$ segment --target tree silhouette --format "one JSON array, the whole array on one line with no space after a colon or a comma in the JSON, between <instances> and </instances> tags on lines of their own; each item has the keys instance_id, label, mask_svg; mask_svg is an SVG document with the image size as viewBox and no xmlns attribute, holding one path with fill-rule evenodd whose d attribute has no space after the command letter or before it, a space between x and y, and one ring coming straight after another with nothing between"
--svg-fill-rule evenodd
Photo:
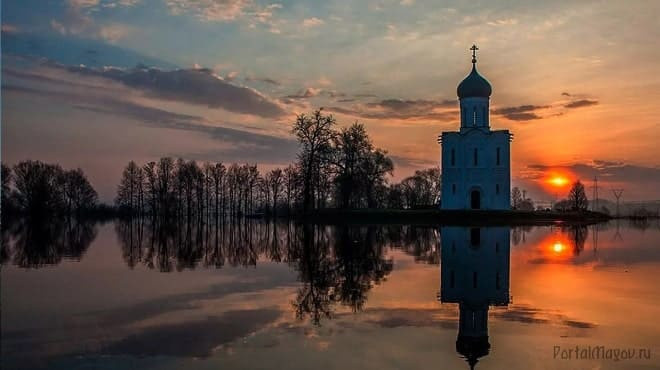
<instances>
[{"instance_id":1,"label":"tree silhouette","mask_svg":"<svg viewBox=\"0 0 660 370\"><path fill-rule=\"evenodd\" d=\"M432 207L437 206L440 198L441 180L440 169L437 167L423 170L417 170L413 176L408 177L401 181L400 187L395 189L396 192L401 192L405 206L409 208ZM396 197L391 201L396 204Z\"/></svg>"},{"instance_id":2,"label":"tree silhouette","mask_svg":"<svg viewBox=\"0 0 660 370\"><path fill-rule=\"evenodd\" d=\"M122 209L126 210L127 212L140 214L143 212L144 198L144 188L145 184L144 177L144 171L134 161L130 161L124 170L119 184L115 201L115 204Z\"/></svg>"},{"instance_id":3,"label":"tree silhouette","mask_svg":"<svg viewBox=\"0 0 660 370\"><path fill-rule=\"evenodd\" d=\"M518 187L513 187L511 191L511 207L514 209L518 209L522 203L523 199L522 193Z\"/></svg>"},{"instance_id":4,"label":"tree silhouette","mask_svg":"<svg viewBox=\"0 0 660 370\"><path fill-rule=\"evenodd\" d=\"M10 185L12 181L12 173L10 167L6 166L5 164L1 164L1 172L0 176L1 182L1 196L0 211L2 215L2 221L6 220L12 214L14 210L12 199L11 189Z\"/></svg>"},{"instance_id":5,"label":"tree silhouette","mask_svg":"<svg viewBox=\"0 0 660 370\"><path fill-rule=\"evenodd\" d=\"M67 210L67 214L71 215L73 214L80 215L82 212L90 210L97 204L98 199L98 195L85 176L82 170L79 168L77 169L64 172L64 194Z\"/></svg>"},{"instance_id":6,"label":"tree silhouette","mask_svg":"<svg viewBox=\"0 0 660 370\"><path fill-rule=\"evenodd\" d=\"M335 134L333 128L336 122L332 115L323 115L320 108L310 116L302 114L297 117L292 129L292 131L297 138L302 147L298 157L299 165L303 182L303 207L304 211L310 211L314 206L315 194L317 198L317 208L320 203L320 193L324 192L321 187L331 152L331 141Z\"/></svg>"},{"instance_id":7,"label":"tree silhouette","mask_svg":"<svg viewBox=\"0 0 660 370\"><path fill-rule=\"evenodd\" d=\"M588 201L585 190L584 186L578 179L572 186L569 192L568 199L572 210L576 210L583 211L588 208Z\"/></svg>"},{"instance_id":8,"label":"tree silhouette","mask_svg":"<svg viewBox=\"0 0 660 370\"><path fill-rule=\"evenodd\" d=\"M22 214L33 219L43 219L54 215L75 216L81 217L83 213L96 207L97 201L97 194L85 176L81 169L65 171L58 165L48 164L38 161L28 160L17 164L14 168L12 178L15 190L12 197L16 200L16 206Z\"/></svg>"},{"instance_id":9,"label":"tree silhouette","mask_svg":"<svg viewBox=\"0 0 660 370\"><path fill-rule=\"evenodd\" d=\"M277 168L271 171L270 171L267 177L267 181L272 197L272 213L276 215L278 202L284 180L284 172L279 168Z\"/></svg>"}]
</instances>

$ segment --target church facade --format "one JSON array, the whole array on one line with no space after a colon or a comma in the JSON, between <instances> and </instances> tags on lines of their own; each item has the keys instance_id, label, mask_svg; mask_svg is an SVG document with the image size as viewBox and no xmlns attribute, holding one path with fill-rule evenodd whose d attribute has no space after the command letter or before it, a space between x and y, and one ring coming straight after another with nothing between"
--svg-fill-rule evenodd
<instances>
[{"instance_id":1,"label":"church facade","mask_svg":"<svg viewBox=\"0 0 660 370\"><path fill-rule=\"evenodd\" d=\"M477 46L472 46L472 69L469 75L458 85L457 92L460 108L460 131L442 132L439 140L442 146L441 162L442 176L441 209L463 210L467 209L502 210L510 210L510 143L513 135L507 130L491 130L490 125L489 103L492 90L490 83L478 73L476 66L476 54Z\"/></svg>"}]
</instances>

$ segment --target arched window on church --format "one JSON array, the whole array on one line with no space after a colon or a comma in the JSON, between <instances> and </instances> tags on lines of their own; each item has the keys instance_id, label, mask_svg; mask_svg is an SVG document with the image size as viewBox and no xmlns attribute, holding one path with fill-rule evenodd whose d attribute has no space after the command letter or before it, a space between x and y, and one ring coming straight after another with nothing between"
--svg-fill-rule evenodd
<instances>
[{"instance_id":1,"label":"arched window on church","mask_svg":"<svg viewBox=\"0 0 660 370\"><path fill-rule=\"evenodd\" d=\"M495 187L496 193L498 196L500 193L500 188L499 184L496 184L496 189Z\"/></svg>"},{"instance_id":2,"label":"arched window on church","mask_svg":"<svg viewBox=\"0 0 660 370\"><path fill-rule=\"evenodd\" d=\"M451 150L451 166L455 166L455 150L453 147Z\"/></svg>"},{"instance_id":3,"label":"arched window on church","mask_svg":"<svg viewBox=\"0 0 660 370\"><path fill-rule=\"evenodd\" d=\"M454 194L455 196L456 192L456 184L452 184L452 194Z\"/></svg>"},{"instance_id":4,"label":"arched window on church","mask_svg":"<svg viewBox=\"0 0 660 370\"><path fill-rule=\"evenodd\" d=\"M478 165L478 149L476 148L474 148L473 155L473 165L476 166Z\"/></svg>"},{"instance_id":5,"label":"arched window on church","mask_svg":"<svg viewBox=\"0 0 660 370\"><path fill-rule=\"evenodd\" d=\"M473 109L473 126L476 126L477 124L477 109L475 106Z\"/></svg>"},{"instance_id":6,"label":"arched window on church","mask_svg":"<svg viewBox=\"0 0 660 370\"><path fill-rule=\"evenodd\" d=\"M498 165L499 166L501 161L500 158L500 147L497 147L496 150L496 165Z\"/></svg>"}]
</instances>

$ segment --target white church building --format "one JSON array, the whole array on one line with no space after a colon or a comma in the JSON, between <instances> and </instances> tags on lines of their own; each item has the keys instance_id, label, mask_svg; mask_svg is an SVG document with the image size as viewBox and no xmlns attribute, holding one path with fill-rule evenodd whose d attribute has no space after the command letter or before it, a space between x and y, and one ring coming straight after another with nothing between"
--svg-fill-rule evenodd
<instances>
[{"instance_id":1,"label":"white church building","mask_svg":"<svg viewBox=\"0 0 660 370\"><path fill-rule=\"evenodd\" d=\"M490 130L489 103L492 90L490 83L478 73L476 66L476 53L477 47L472 45L472 71L457 87L460 109L460 131L443 132L438 139L442 146L441 163L442 175L441 208L451 210L479 209L488 210L510 210L510 143L512 136L508 130Z\"/></svg>"}]
</instances>

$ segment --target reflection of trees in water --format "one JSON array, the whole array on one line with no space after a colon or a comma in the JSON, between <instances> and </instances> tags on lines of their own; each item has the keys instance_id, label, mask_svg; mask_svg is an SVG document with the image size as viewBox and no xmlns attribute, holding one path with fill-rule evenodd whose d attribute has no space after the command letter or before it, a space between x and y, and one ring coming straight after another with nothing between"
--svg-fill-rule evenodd
<instances>
[{"instance_id":1,"label":"reflection of trees in water","mask_svg":"<svg viewBox=\"0 0 660 370\"><path fill-rule=\"evenodd\" d=\"M571 225L569 226L561 227L561 231L567 235L571 242L573 249L574 255L578 256L584 249L585 243L589 233L588 229L586 225Z\"/></svg>"},{"instance_id":2,"label":"reflection of trees in water","mask_svg":"<svg viewBox=\"0 0 660 370\"><path fill-rule=\"evenodd\" d=\"M294 243L292 250L292 255L295 259L299 278L303 284L299 289L293 305L295 309L296 315L300 320L309 315L313 323L319 323L321 319L331 317L332 303L336 301L336 293L334 289L334 283L338 280L331 256L331 248L328 234L320 226L305 224L302 228L300 238L301 243Z\"/></svg>"},{"instance_id":3,"label":"reflection of trees in water","mask_svg":"<svg viewBox=\"0 0 660 370\"><path fill-rule=\"evenodd\" d=\"M2 227L0 227L0 264L6 264L9 260L10 257L9 232L5 227L5 224L2 224Z\"/></svg>"},{"instance_id":4,"label":"reflection of trees in water","mask_svg":"<svg viewBox=\"0 0 660 370\"><path fill-rule=\"evenodd\" d=\"M141 264L164 272L196 267L200 264L213 267L232 266L255 266L259 258L277 262L287 262L296 269L302 284L293 303L297 315L300 319L309 318L317 325L323 319L331 316L334 305L341 304L349 307L354 311L361 311L366 301L368 291L392 270L392 262L384 258L387 238L382 228L370 227L329 227L307 224L273 223L244 220L226 224L187 224L180 227L153 226L136 220L124 222L118 222L115 226L122 249L123 258L131 268Z\"/></svg>"},{"instance_id":5,"label":"reflection of trees in water","mask_svg":"<svg viewBox=\"0 0 660 370\"><path fill-rule=\"evenodd\" d=\"M653 227L660 230L660 220L656 218L655 219L645 218L634 218L628 220L627 226L631 228L636 230L645 231Z\"/></svg>"},{"instance_id":6,"label":"reflection of trees in water","mask_svg":"<svg viewBox=\"0 0 660 370\"><path fill-rule=\"evenodd\" d=\"M432 264L439 264L440 261L438 252L440 239L435 228L410 225L392 225L384 227L386 238L392 247L402 250L406 253L414 257L416 262L422 262Z\"/></svg>"},{"instance_id":7,"label":"reflection of trees in water","mask_svg":"<svg viewBox=\"0 0 660 370\"><path fill-rule=\"evenodd\" d=\"M139 219L133 219L116 223L115 227L122 249L123 257L129 267L133 268L139 264L165 272L196 268L200 263L206 266L221 267L225 265L236 266L246 266L255 265L259 256L265 256L274 261L282 261L287 252L282 249L286 244L282 242L286 228L276 224L252 222L248 220L235 220L236 222L219 224L207 223L188 223L167 225L147 223Z\"/></svg>"},{"instance_id":8,"label":"reflection of trees in water","mask_svg":"<svg viewBox=\"0 0 660 370\"><path fill-rule=\"evenodd\" d=\"M511 240L512 244L516 246L520 244L521 243L525 243L526 241L526 235L532 230L532 226L516 226L511 228Z\"/></svg>"},{"instance_id":9,"label":"reflection of trees in water","mask_svg":"<svg viewBox=\"0 0 660 370\"><path fill-rule=\"evenodd\" d=\"M293 303L297 318L302 319L309 317L314 324L319 324L322 319L331 317L334 304L339 303L349 307L355 312L361 310L366 302L368 292L374 284L381 282L392 270L392 261L384 259L385 239L381 229L373 227L343 227L331 228L305 224L302 228L301 243L292 245L296 266L302 284Z\"/></svg>"},{"instance_id":10,"label":"reflection of trees in water","mask_svg":"<svg viewBox=\"0 0 660 370\"><path fill-rule=\"evenodd\" d=\"M59 263L64 259L80 259L96 236L97 230L93 222L79 221L72 219L66 218L64 219L52 219L47 222L31 222L26 219L20 220L3 227L2 236L2 259L3 263L10 261L21 267L36 268Z\"/></svg>"}]
</instances>

